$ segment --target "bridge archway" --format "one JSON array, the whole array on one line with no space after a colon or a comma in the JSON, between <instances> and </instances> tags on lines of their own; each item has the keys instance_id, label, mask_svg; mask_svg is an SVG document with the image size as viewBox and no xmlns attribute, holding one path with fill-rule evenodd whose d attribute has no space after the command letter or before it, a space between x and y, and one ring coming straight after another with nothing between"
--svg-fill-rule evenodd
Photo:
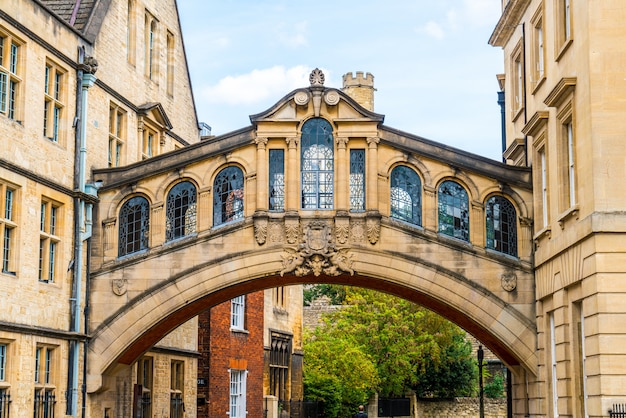
<instances>
[{"instance_id":1,"label":"bridge archway","mask_svg":"<svg viewBox=\"0 0 626 418\"><path fill-rule=\"evenodd\" d=\"M121 365L129 365L173 329L209 307L244 293L288 284L328 282L360 286L395 294L435 311L474 334L513 370L537 374L534 279L531 261L531 187L529 170L508 166L382 126L383 117L365 109L341 91L316 85L292 92L266 112L251 117L253 126L124 168L96 170L93 178L103 182L94 230L95 254L92 259L90 340L88 358L88 392L103 390L103 379ZM302 203L299 137L302 124L312 118L326 117L332 128L333 166L330 208L311 208ZM192 181L197 191L189 231L176 239L167 239L169 189L180 181ZM517 233L510 243L517 251L504 254L489 243L489 200L494 196L502 197L514 208L510 223ZM130 196L143 195L146 230L134 231L145 245L137 251L118 251L123 222L120 209ZM238 217L217 222L213 211L220 210L214 178L227 167L238 167ZM419 177L413 188L420 216L403 218L392 200L392 171L402 165ZM449 215L465 224L461 238L442 230L447 206L441 203L440 186L445 181L454 182L466 195L460 214ZM268 189L270 174L269 153L278 149L284 156L284 190L280 207L271 207ZM360 207L352 207L350 153L358 150L362 163Z\"/></svg>"}]
</instances>

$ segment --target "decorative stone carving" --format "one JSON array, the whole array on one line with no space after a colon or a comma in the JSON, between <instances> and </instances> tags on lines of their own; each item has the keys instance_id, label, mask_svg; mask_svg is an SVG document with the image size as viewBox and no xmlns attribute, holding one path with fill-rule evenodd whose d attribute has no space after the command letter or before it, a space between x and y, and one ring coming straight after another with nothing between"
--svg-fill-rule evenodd
<instances>
[{"instance_id":1,"label":"decorative stone carving","mask_svg":"<svg viewBox=\"0 0 626 418\"><path fill-rule=\"evenodd\" d=\"M298 91L294 96L294 102L298 105L305 105L309 102L310 98L309 94L307 92L303 91Z\"/></svg>"},{"instance_id":2,"label":"decorative stone carving","mask_svg":"<svg viewBox=\"0 0 626 418\"><path fill-rule=\"evenodd\" d=\"M348 241L350 228L349 229L349 224L336 224L335 229L335 233L337 242L340 244L344 244Z\"/></svg>"},{"instance_id":3,"label":"decorative stone carving","mask_svg":"<svg viewBox=\"0 0 626 418\"><path fill-rule=\"evenodd\" d=\"M508 292L511 292L516 289L517 285L517 278L515 274L513 273L504 273L501 277L501 285L504 290Z\"/></svg>"},{"instance_id":4,"label":"decorative stone carving","mask_svg":"<svg viewBox=\"0 0 626 418\"><path fill-rule=\"evenodd\" d=\"M340 99L340 97L337 91L335 90L330 90L324 95L324 99L327 105L333 106L338 104Z\"/></svg>"},{"instance_id":5,"label":"decorative stone carving","mask_svg":"<svg viewBox=\"0 0 626 418\"><path fill-rule=\"evenodd\" d=\"M332 241L331 228L329 224L323 221L314 221L306 225L303 232L303 237L302 241L297 248L289 247L284 248L287 254L283 255L283 268L280 272L281 276L288 273L292 273L298 276L302 276L312 274L317 277L323 274L331 276L336 276L345 273L352 275L355 273L352 267L353 259L348 249L337 249Z\"/></svg>"},{"instance_id":6,"label":"decorative stone carving","mask_svg":"<svg viewBox=\"0 0 626 418\"><path fill-rule=\"evenodd\" d=\"M350 238L352 242L361 244L365 243L366 238L365 233L365 227L364 222L359 220L360 221L355 221L351 222L351 234Z\"/></svg>"},{"instance_id":7,"label":"decorative stone carving","mask_svg":"<svg viewBox=\"0 0 626 418\"><path fill-rule=\"evenodd\" d=\"M285 219L285 236L287 243L291 244L295 244L297 242L299 233L299 223L296 221L295 223L286 221Z\"/></svg>"},{"instance_id":8,"label":"decorative stone carving","mask_svg":"<svg viewBox=\"0 0 626 418\"><path fill-rule=\"evenodd\" d=\"M112 288L113 293L118 296L120 296L124 295L127 291L127 287L128 283L127 279L123 278L119 279L115 279L111 280Z\"/></svg>"},{"instance_id":9,"label":"decorative stone carving","mask_svg":"<svg viewBox=\"0 0 626 418\"><path fill-rule=\"evenodd\" d=\"M380 235L380 219L376 218L368 218L366 221L366 227L368 239L371 244L375 244L378 242Z\"/></svg>"},{"instance_id":10,"label":"decorative stone carving","mask_svg":"<svg viewBox=\"0 0 626 418\"><path fill-rule=\"evenodd\" d=\"M265 244L267 238L268 228L268 218L265 216L254 217L254 232L255 238L258 244L261 245Z\"/></svg>"},{"instance_id":11,"label":"decorative stone carving","mask_svg":"<svg viewBox=\"0 0 626 418\"><path fill-rule=\"evenodd\" d=\"M270 243L271 242L283 242L284 233L284 229L282 225L282 223L276 222L271 222L269 225L269 230L268 235Z\"/></svg>"},{"instance_id":12,"label":"decorative stone carving","mask_svg":"<svg viewBox=\"0 0 626 418\"><path fill-rule=\"evenodd\" d=\"M311 86L323 86L325 81L325 77L323 72L318 68L315 68L311 73L309 79Z\"/></svg>"}]
</instances>

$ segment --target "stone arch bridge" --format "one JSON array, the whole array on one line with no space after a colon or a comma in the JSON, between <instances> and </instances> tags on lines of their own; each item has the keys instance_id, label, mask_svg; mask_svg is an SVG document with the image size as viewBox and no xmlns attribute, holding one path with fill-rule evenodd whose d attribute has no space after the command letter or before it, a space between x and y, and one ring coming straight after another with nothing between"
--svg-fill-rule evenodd
<instances>
[{"instance_id":1,"label":"stone arch bridge","mask_svg":"<svg viewBox=\"0 0 626 418\"><path fill-rule=\"evenodd\" d=\"M434 310L474 334L512 369L516 386L537 372L534 281L531 262L532 183L528 169L512 167L384 126L384 117L364 108L343 91L325 87L322 80L311 77L311 86L291 92L265 112L251 116L252 126L123 168L95 170L93 179L102 183L95 215L90 284L90 335L87 390L91 393L102 390L104 377L120 366L130 364L174 328L209 307L246 292L287 284L332 282L367 287L396 294Z\"/></svg>"}]
</instances>

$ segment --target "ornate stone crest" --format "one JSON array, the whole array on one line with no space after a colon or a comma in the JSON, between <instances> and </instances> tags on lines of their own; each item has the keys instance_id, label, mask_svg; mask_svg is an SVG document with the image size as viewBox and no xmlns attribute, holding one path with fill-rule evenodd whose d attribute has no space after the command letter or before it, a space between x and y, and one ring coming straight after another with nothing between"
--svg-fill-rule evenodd
<instances>
[{"instance_id":1,"label":"ornate stone crest","mask_svg":"<svg viewBox=\"0 0 626 418\"><path fill-rule=\"evenodd\" d=\"M115 279L111 280L112 288L113 293L118 296L120 296L124 295L127 291L127 286L128 282L126 278L123 278L119 279Z\"/></svg>"},{"instance_id":2,"label":"ornate stone crest","mask_svg":"<svg viewBox=\"0 0 626 418\"><path fill-rule=\"evenodd\" d=\"M513 273L504 273L501 277L501 285L504 290L508 292L511 292L516 289L517 285L517 278L515 274Z\"/></svg>"},{"instance_id":3,"label":"ornate stone crest","mask_svg":"<svg viewBox=\"0 0 626 418\"><path fill-rule=\"evenodd\" d=\"M305 226L302 241L297 248L284 247L286 253L283 257L283 268L280 272L281 276L288 273L292 273L298 276L302 276L312 274L317 277L323 274L331 276L336 276L345 273L352 275L355 273L352 267L353 259L348 249L337 249L333 243L330 225L323 221L313 221Z\"/></svg>"}]
</instances>

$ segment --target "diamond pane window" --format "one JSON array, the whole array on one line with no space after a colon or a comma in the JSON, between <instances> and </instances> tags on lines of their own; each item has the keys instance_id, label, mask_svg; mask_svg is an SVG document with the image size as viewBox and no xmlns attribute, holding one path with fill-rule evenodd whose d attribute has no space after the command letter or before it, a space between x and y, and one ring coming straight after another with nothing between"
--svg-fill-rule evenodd
<instances>
[{"instance_id":1,"label":"diamond pane window","mask_svg":"<svg viewBox=\"0 0 626 418\"><path fill-rule=\"evenodd\" d=\"M149 219L149 204L146 198L140 197L133 197L125 203L120 211L119 220L119 256L130 254L139 251L144 250L148 248Z\"/></svg>"},{"instance_id":2,"label":"diamond pane window","mask_svg":"<svg viewBox=\"0 0 626 418\"><path fill-rule=\"evenodd\" d=\"M197 208L196 201L196 188L191 182L181 182L174 186L168 194L166 210L166 240L172 240L192 234L196 232L196 212Z\"/></svg>"},{"instance_id":3,"label":"diamond pane window","mask_svg":"<svg viewBox=\"0 0 626 418\"><path fill-rule=\"evenodd\" d=\"M301 169L302 209L333 209L334 177L334 146L331 124L325 120L320 118L315 118L306 122L303 127L301 141Z\"/></svg>"},{"instance_id":4,"label":"diamond pane window","mask_svg":"<svg viewBox=\"0 0 626 418\"><path fill-rule=\"evenodd\" d=\"M438 192L438 212L439 232L462 240L469 241L469 202L467 193L463 187L452 181L445 181L440 186Z\"/></svg>"},{"instance_id":5,"label":"diamond pane window","mask_svg":"<svg viewBox=\"0 0 626 418\"><path fill-rule=\"evenodd\" d=\"M421 225L421 180L415 171L405 166L397 166L392 170L390 180L390 194L391 216L398 219L418 225Z\"/></svg>"},{"instance_id":6,"label":"diamond pane window","mask_svg":"<svg viewBox=\"0 0 626 418\"><path fill-rule=\"evenodd\" d=\"M517 258L517 246L516 211L512 203L502 196L493 196L487 201L486 210L486 236L487 234L486 244L487 248L513 256Z\"/></svg>"},{"instance_id":7,"label":"diamond pane window","mask_svg":"<svg viewBox=\"0 0 626 418\"><path fill-rule=\"evenodd\" d=\"M365 150L361 149L350 150L350 211L365 211Z\"/></svg>"},{"instance_id":8,"label":"diamond pane window","mask_svg":"<svg viewBox=\"0 0 626 418\"><path fill-rule=\"evenodd\" d=\"M285 200L284 165L284 150L280 149L271 149L269 152L269 211L284 211Z\"/></svg>"},{"instance_id":9,"label":"diamond pane window","mask_svg":"<svg viewBox=\"0 0 626 418\"><path fill-rule=\"evenodd\" d=\"M222 170L217 176L214 182L214 203L213 207L214 213L214 225L218 225L243 218L244 212L244 191L243 187L244 183L243 176L243 172L237 167L231 166Z\"/></svg>"}]
</instances>

